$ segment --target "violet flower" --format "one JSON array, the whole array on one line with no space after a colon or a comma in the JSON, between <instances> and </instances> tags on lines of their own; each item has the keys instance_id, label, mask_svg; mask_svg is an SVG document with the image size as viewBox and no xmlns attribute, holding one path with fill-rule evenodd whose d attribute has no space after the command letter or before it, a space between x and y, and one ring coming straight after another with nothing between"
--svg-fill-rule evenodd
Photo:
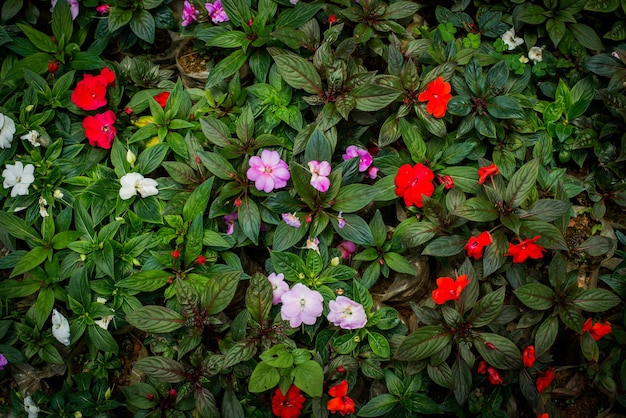
<instances>
[{"instance_id":1,"label":"violet flower","mask_svg":"<svg viewBox=\"0 0 626 418\"><path fill-rule=\"evenodd\" d=\"M322 314L323 308L323 297L319 292L310 289L301 283L297 283L288 291L282 295L281 300L282 304L281 309L281 316L283 320L288 320L292 328L297 328L303 323L307 325L313 325Z\"/></svg>"},{"instance_id":2,"label":"violet flower","mask_svg":"<svg viewBox=\"0 0 626 418\"><path fill-rule=\"evenodd\" d=\"M231 213L233 214L225 215L223 219L227 226L227 229L226 234L231 235L234 231L234 225L235 223L238 219L238 213Z\"/></svg>"},{"instance_id":3,"label":"violet flower","mask_svg":"<svg viewBox=\"0 0 626 418\"><path fill-rule=\"evenodd\" d=\"M343 217L343 213L344 212L340 211L337 218L338 226L341 230L342 229L345 227L346 223L345 219Z\"/></svg>"},{"instance_id":4,"label":"violet flower","mask_svg":"<svg viewBox=\"0 0 626 418\"><path fill-rule=\"evenodd\" d=\"M349 258L350 256L356 252L356 245L352 242L348 241L344 241L337 246L337 247L341 252L342 258L345 259Z\"/></svg>"},{"instance_id":5,"label":"violet flower","mask_svg":"<svg viewBox=\"0 0 626 418\"><path fill-rule=\"evenodd\" d=\"M329 307L330 311L327 316L328 320L335 325L343 329L353 330L363 328L367 322L367 317L362 305L344 296L338 296L335 301L329 301Z\"/></svg>"},{"instance_id":6,"label":"violet flower","mask_svg":"<svg viewBox=\"0 0 626 418\"><path fill-rule=\"evenodd\" d=\"M194 6L194 5L187 0L185 0L183 4L182 20L181 25L185 27L198 20L199 12Z\"/></svg>"},{"instance_id":7,"label":"violet flower","mask_svg":"<svg viewBox=\"0 0 626 418\"><path fill-rule=\"evenodd\" d=\"M0 353L0 370L4 370L4 365L5 367L8 363L8 361L4 355Z\"/></svg>"},{"instance_id":8,"label":"violet flower","mask_svg":"<svg viewBox=\"0 0 626 418\"><path fill-rule=\"evenodd\" d=\"M230 20L222 6L221 0L215 0L215 3L206 3L205 6L213 23L217 23L224 22Z\"/></svg>"},{"instance_id":9,"label":"violet flower","mask_svg":"<svg viewBox=\"0 0 626 418\"><path fill-rule=\"evenodd\" d=\"M272 292L273 298L272 304L276 305L280 302L283 294L289 291L289 287L288 283L284 279L284 274L280 273L281 274L272 273L267 277L272 285L273 293Z\"/></svg>"},{"instance_id":10,"label":"violet flower","mask_svg":"<svg viewBox=\"0 0 626 418\"><path fill-rule=\"evenodd\" d=\"M263 150L260 157L256 156L251 157L249 163L250 167L246 174L248 179L255 182L255 186L257 190L261 190L268 193L275 189L285 187L290 177L290 173L288 169L288 165L281 159L278 152L269 150Z\"/></svg>"},{"instance_id":11,"label":"violet flower","mask_svg":"<svg viewBox=\"0 0 626 418\"><path fill-rule=\"evenodd\" d=\"M373 162L373 158L370 153L366 150L353 145L351 145L346 149L346 153L342 155L343 160L348 160L354 158L359 157L359 172L365 172Z\"/></svg>"},{"instance_id":12,"label":"violet flower","mask_svg":"<svg viewBox=\"0 0 626 418\"><path fill-rule=\"evenodd\" d=\"M292 213L286 213L282 214L282 218L283 220L286 224L295 228L299 228L301 226L301 222L299 218L297 217L295 211L292 215Z\"/></svg>"},{"instance_id":13,"label":"violet flower","mask_svg":"<svg viewBox=\"0 0 626 418\"><path fill-rule=\"evenodd\" d=\"M328 177L331 171L331 165L326 161L319 162L315 160L307 162L312 175L310 183L315 189L321 192L325 192L328 191L330 185L330 181Z\"/></svg>"}]
</instances>

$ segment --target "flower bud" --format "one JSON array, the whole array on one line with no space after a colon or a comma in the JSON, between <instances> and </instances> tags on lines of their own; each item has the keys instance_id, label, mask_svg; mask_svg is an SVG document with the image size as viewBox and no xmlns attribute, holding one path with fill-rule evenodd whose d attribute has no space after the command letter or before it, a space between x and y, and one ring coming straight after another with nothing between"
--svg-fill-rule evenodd
<instances>
[{"instance_id":1,"label":"flower bud","mask_svg":"<svg viewBox=\"0 0 626 418\"><path fill-rule=\"evenodd\" d=\"M339 366L336 368L336 372L341 373L342 373L346 372L346 368L343 366Z\"/></svg>"},{"instance_id":2,"label":"flower bud","mask_svg":"<svg viewBox=\"0 0 626 418\"><path fill-rule=\"evenodd\" d=\"M64 195L59 189L56 189L53 194L54 198L57 199L61 199L65 196Z\"/></svg>"},{"instance_id":3,"label":"flower bud","mask_svg":"<svg viewBox=\"0 0 626 418\"><path fill-rule=\"evenodd\" d=\"M240 207L242 203L242 199L240 198L236 198L234 202L234 204L236 207Z\"/></svg>"},{"instance_id":4,"label":"flower bud","mask_svg":"<svg viewBox=\"0 0 626 418\"><path fill-rule=\"evenodd\" d=\"M336 15L332 14L328 16L327 21L330 25L336 23L337 19Z\"/></svg>"},{"instance_id":5,"label":"flower bud","mask_svg":"<svg viewBox=\"0 0 626 418\"><path fill-rule=\"evenodd\" d=\"M171 256L175 259L179 258L180 256L180 251L177 249L176 249L171 252Z\"/></svg>"},{"instance_id":6,"label":"flower bud","mask_svg":"<svg viewBox=\"0 0 626 418\"><path fill-rule=\"evenodd\" d=\"M27 105L25 109L26 112L30 112L34 109L34 105L30 104L32 105Z\"/></svg>"},{"instance_id":7,"label":"flower bud","mask_svg":"<svg viewBox=\"0 0 626 418\"><path fill-rule=\"evenodd\" d=\"M150 401L154 400L155 396L153 394L149 394L145 397Z\"/></svg>"},{"instance_id":8,"label":"flower bud","mask_svg":"<svg viewBox=\"0 0 626 418\"><path fill-rule=\"evenodd\" d=\"M49 73L52 74L56 72L58 70L59 66L59 62L57 61L50 61L52 60L48 61L48 65L47 68Z\"/></svg>"},{"instance_id":9,"label":"flower bud","mask_svg":"<svg viewBox=\"0 0 626 418\"><path fill-rule=\"evenodd\" d=\"M335 257L331 259L331 264L332 266L336 266L340 264L340 262L339 257Z\"/></svg>"},{"instance_id":10,"label":"flower bud","mask_svg":"<svg viewBox=\"0 0 626 418\"><path fill-rule=\"evenodd\" d=\"M87 257L86 254L80 254L80 257L81 261L85 262L83 261L85 261Z\"/></svg>"},{"instance_id":11,"label":"flower bud","mask_svg":"<svg viewBox=\"0 0 626 418\"><path fill-rule=\"evenodd\" d=\"M201 255L199 255L196 260L196 263L199 265L203 265L205 264L207 260L205 256Z\"/></svg>"},{"instance_id":12,"label":"flower bud","mask_svg":"<svg viewBox=\"0 0 626 418\"><path fill-rule=\"evenodd\" d=\"M176 389L172 388L171 390L170 388L169 395L171 397L173 397L177 395L177 393Z\"/></svg>"},{"instance_id":13,"label":"flower bud","mask_svg":"<svg viewBox=\"0 0 626 418\"><path fill-rule=\"evenodd\" d=\"M127 152L126 157L127 162L129 163L131 167L134 167L134 164L136 160L136 157L134 153L129 149Z\"/></svg>"},{"instance_id":14,"label":"flower bud","mask_svg":"<svg viewBox=\"0 0 626 418\"><path fill-rule=\"evenodd\" d=\"M132 108L126 107L125 106L124 111L127 115L131 115L134 111Z\"/></svg>"}]
</instances>

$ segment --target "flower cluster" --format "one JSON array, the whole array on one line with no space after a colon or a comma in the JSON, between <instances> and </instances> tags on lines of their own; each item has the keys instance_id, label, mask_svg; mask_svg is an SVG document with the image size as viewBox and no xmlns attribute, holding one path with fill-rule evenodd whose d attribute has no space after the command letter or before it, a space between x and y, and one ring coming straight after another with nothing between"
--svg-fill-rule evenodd
<instances>
[{"instance_id":1,"label":"flower cluster","mask_svg":"<svg viewBox=\"0 0 626 418\"><path fill-rule=\"evenodd\" d=\"M493 367L488 365L486 361L482 360L479 364L477 371L480 374L486 374L490 383L494 385L502 384L503 381L497 370Z\"/></svg>"},{"instance_id":2,"label":"flower cluster","mask_svg":"<svg viewBox=\"0 0 626 418\"><path fill-rule=\"evenodd\" d=\"M229 21L229 18L224 9L221 0L215 0L213 3L209 2L204 4L204 9L206 9L206 17L216 24ZM204 20L202 17L202 13L193 3L188 0L184 0L183 6L181 26L185 27L197 21Z\"/></svg>"}]
</instances>

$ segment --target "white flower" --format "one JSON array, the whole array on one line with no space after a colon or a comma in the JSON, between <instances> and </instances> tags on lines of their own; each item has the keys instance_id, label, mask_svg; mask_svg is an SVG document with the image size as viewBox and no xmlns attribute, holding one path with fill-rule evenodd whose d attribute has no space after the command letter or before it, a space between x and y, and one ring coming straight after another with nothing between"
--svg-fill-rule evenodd
<instances>
[{"instance_id":1,"label":"white flower","mask_svg":"<svg viewBox=\"0 0 626 418\"><path fill-rule=\"evenodd\" d=\"M501 38L507 46L508 50L512 50L521 45L524 43L524 39L517 37L515 37L515 31L513 27L506 31L503 35L502 33Z\"/></svg>"},{"instance_id":2,"label":"white flower","mask_svg":"<svg viewBox=\"0 0 626 418\"><path fill-rule=\"evenodd\" d=\"M70 328L68 320L60 313L55 309L54 309L52 313L52 333L55 338L61 343L67 346L71 345L70 344Z\"/></svg>"},{"instance_id":3,"label":"white flower","mask_svg":"<svg viewBox=\"0 0 626 418\"><path fill-rule=\"evenodd\" d=\"M542 56L543 48L535 46L531 48L530 49L528 53L528 58L534 63L541 62L542 60Z\"/></svg>"},{"instance_id":4,"label":"white flower","mask_svg":"<svg viewBox=\"0 0 626 418\"><path fill-rule=\"evenodd\" d=\"M54 192L53 197L56 199L62 199L64 196L63 192L61 190L57 189Z\"/></svg>"},{"instance_id":5,"label":"white flower","mask_svg":"<svg viewBox=\"0 0 626 418\"><path fill-rule=\"evenodd\" d=\"M14 165L6 164L6 169L1 173L4 179L3 186L6 189L12 186L11 197L15 197L19 195L28 195L29 191L28 190L29 186L34 182L34 167L31 163L24 167L21 161L16 161Z\"/></svg>"},{"instance_id":6,"label":"white flower","mask_svg":"<svg viewBox=\"0 0 626 418\"><path fill-rule=\"evenodd\" d=\"M519 57L519 61L524 64L528 63L529 61L530 60L526 57L522 55Z\"/></svg>"},{"instance_id":7,"label":"white flower","mask_svg":"<svg viewBox=\"0 0 626 418\"><path fill-rule=\"evenodd\" d=\"M16 130L14 121L6 115L0 114L0 148L10 148L13 138L13 136Z\"/></svg>"},{"instance_id":8,"label":"white flower","mask_svg":"<svg viewBox=\"0 0 626 418\"><path fill-rule=\"evenodd\" d=\"M35 130L31 130L25 134L20 137L23 140L28 140L31 144L33 147L37 147L41 146L41 144L38 139L40 135L39 136L39 132Z\"/></svg>"},{"instance_id":9,"label":"white flower","mask_svg":"<svg viewBox=\"0 0 626 418\"><path fill-rule=\"evenodd\" d=\"M40 216L44 218L49 216L49 214L45 206L40 206L39 210Z\"/></svg>"},{"instance_id":10,"label":"white flower","mask_svg":"<svg viewBox=\"0 0 626 418\"><path fill-rule=\"evenodd\" d=\"M139 192L142 198L143 198L159 194L157 188L158 183L154 179L144 178L140 173L128 173L120 179L121 188L119 194L122 200L126 200L134 196Z\"/></svg>"},{"instance_id":11,"label":"white flower","mask_svg":"<svg viewBox=\"0 0 626 418\"><path fill-rule=\"evenodd\" d=\"M35 418L38 416L38 412L40 411L39 407L35 404L31 397L32 396L28 396L24 398L24 408L25 410L28 414L28 418Z\"/></svg>"},{"instance_id":12,"label":"white flower","mask_svg":"<svg viewBox=\"0 0 626 418\"><path fill-rule=\"evenodd\" d=\"M113 315L109 315L104 317L103 317L99 320L94 321L97 325L106 330L107 329L109 324L112 320L114 316ZM107 299L100 297L96 298L96 302L104 304L105 302L106 304Z\"/></svg>"}]
</instances>

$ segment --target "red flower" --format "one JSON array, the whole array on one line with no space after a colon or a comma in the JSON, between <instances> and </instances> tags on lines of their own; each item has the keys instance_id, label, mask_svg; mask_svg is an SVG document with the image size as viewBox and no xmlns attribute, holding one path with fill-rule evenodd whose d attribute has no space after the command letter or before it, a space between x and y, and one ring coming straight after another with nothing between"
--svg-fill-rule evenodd
<instances>
[{"instance_id":1,"label":"red flower","mask_svg":"<svg viewBox=\"0 0 626 418\"><path fill-rule=\"evenodd\" d=\"M541 413L543 414L538 414L537 418L550 418L548 413Z\"/></svg>"},{"instance_id":2,"label":"red flower","mask_svg":"<svg viewBox=\"0 0 626 418\"><path fill-rule=\"evenodd\" d=\"M412 167L408 163L399 168L398 172L395 178L395 182L396 188L395 192L397 196L404 198L404 202L408 206L414 205L418 207L423 207L422 195L429 197L433 195L434 190L434 186L432 182L434 175L431 169L421 164L417 164Z\"/></svg>"},{"instance_id":3,"label":"red flower","mask_svg":"<svg viewBox=\"0 0 626 418\"><path fill-rule=\"evenodd\" d=\"M114 112L110 110L106 111L106 112L92 116L86 116L82 123L83 128L90 145L100 147L104 149L110 149L115 136L117 132L113 124L116 120L116 116Z\"/></svg>"},{"instance_id":4,"label":"red flower","mask_svg":"<svg viewBox=\"0 0 626 418\"><path fill-rule=\"evenodd\" d=\"M592 325L592 319L588 318L583 325L582 332L589 332L594 340L597 341L607 335L611 333L612 329L609 321L600 322L596 322L596 323Z\"/></svg>"},{"instance_id":5,"label":"red flower","mask_svg":"<svg viewBox=\"0 0 626 418\"><path fill-rule=\"evenodd\" d=\"M497 369L494 368L488 365L487 369L488 379L490 383L494 385L500 384L504 383L500 376L497 370Z\"/></svg>"},{"instance_id":6,"label":"red flower","mask_svg":"<svg viewBox=\"0 0 626 418\"><path fill-rule=\"evenodd\" d=\"M340 383L329 389L328 394L333 397L327 404L327 409L332 413L339 413L343 416L354 413L355 411L355 402L351 398L347 396L348 388L348 384L347 380L342 380Z\"/></svg>"},{"instance_id":7,"label":"red flower","mask_svg":"<svg viewBox=\"0 0 626 418\"><path fill-rule=\"evenodd\" d=\"M300 392L300 388L292 384L285 396L283 395L280 388L276 388L275 394L272 399L272 412L277 416L281 418L295 418L299 417L304 403L306 399Z\"/></svg>"},{"instance_id":8,"label":"red flower","mask_svg":"<svg viewBox=\"0 0 626 418\"><path fill-rule=\"evenodd\" d=\"M171 252L171 256L175 259L179 258L180 256L180 251L177 249L176 249Z\"/></svg>"},{"instance_id":9,"label":"red flower","mask_svg":"<svg viewBox=\"0 0 626 418\"><path fill-rule=\"evenodd\" d=\"M107 104L106 93L106 88L115 81L115 74L108 68L104 68L98 76L94 76L89 74L85 74L82 80L77 83L76 87L71 96L71 100L75 105L84 110L95 110Z\"/></svg>"},{"instance_id":10,"label":"red flower","mask_svg":"<svg viewBox=\"0 0 626 418\"><path fill-rule=\"evenodd\" d=\"M455 280L449 277L444 277L438 278L436 282L438 287L437 289L433 290L432 295L433 300L438 304L442 304L450 300L458 300L461 294L462 290L466 287L469 282L466 275L462 275Z\"/></svg>"},{"instance_id":11,"label":"red flower","mask_svg":"<svg viewBox=\"0 0 626 418\"><path fill-rule=\"evenodd\" d=\"M488 366L486 361L482 360L479 364L477 371L480 374L486 374L487 372L487 368Z\"/></svg>"},{"instance_id":12,"label":"red flower","mask_svg":"<svg viewBox=\"0 0 626 418\"><path fill-rule=\"evenodd\" d=\"M418 96L418 101L421 102L428 101L426 108L429 114L433 115L436 118L440 118L445 115L448 101L452 98L451 91L451 87L450 83L444 81L440 75L439 77L429 83L425 91Z\"/></svg>"},{"instance_id":13,"label":"red flower","mask_svg":"<svg viewBox=\"0 0 626 418\"><path fill-rule=\"evenodd\" d=\"M484 231L476 237L470 237L467 243L464 247L468 254L468 257L473 257L477 260L483 257L483 253L484 247L491 244L493 241L491 234L487 231Z\"/></svg>"},{"instance_id":14,"label":"red flower","mask_svg":"<svg viewBox=\"0 0 626 418\"><path fill-rule=\"evenodd\" d=\"M205 256L201 255L199 255L196 259L196 263L200 265L204 265L205 264L207 260Z\"/></svg>"},{"instance_id":15,"label":"red flower","mask_svg":"<svg viewBox=\"0 0 626 418\"><path fill-rule=\"evenodd\" d=\"M454 187L454 181L452 177L448 175L437 175L437 179L440 183L444 185L444 189L448 190Z\"/></svg>"},{"instance_id":16,"label":"red flower","mask_svg":"<svg viewBox=\"0 0 626 418\"><path fill-rule=\"evenodd\" d=\"M554 378L554 369L550 368L549 368L537 378L536 383L537 390L541 393L545 391L550 385L552 382Z\"/></svg>"},{"instance_id":17,"label":"red flower","mask_svg":"<svg viewBox=\"0 0 626 418\"><path fill-rule=\"evenodd\" d=\"M336 23L337 19L336 15L332 14L328 16L327 21L330 25Z\"/></svg>"},{"instance_id":18,"label":"red flower","mask_svg":"<svg viewBox=\"0 0 626 418\"><path fill-rule=\"evenodd\" d=\"M522 354L522 356L523 362L525 367L532 367L534 364L536 360L535 351L535 347L531 345L525 348Z\"/></svg>"},{"instance_id":19,"label":"red flower","mask_svg":"<svg viewBox=\"0 0 626 418\"><path fill-rule=\"evenodd\" d=\"M164 108L168 99L170 95L170 93L168 92L162 92L153 97L161 107Z\"/></svg>"},{"instance_id":20,"label":"red flower","mask_svg":"<svg viewBox=\"0 0 626 418\"><path fill-rule=\"evenodd\" d=\"M481 167L478 170L479 179L478 184L482 184L486 181L487 177L499 174L499 170L497 166L494 164L489 165L491 166Z\"/></svg>"},{"instance_id":21,"label":"red flower","mask_svg":"<svg viewBox=\"0 0 626 418\"><path fill-rule=\"evenodd\" d=\"M542 251L543 252L547 251L544 248L534 243L541 237L537 236L531 239L526 239L522 241L518 244L509 243L509 251L504 255L513 257L513 263L520 263L524 262L527 258L538 259L543 257Z\"/></svg>"},{"instance_id":22,"label":"red flower","mask_svg":"<svg viewBox=\"0 0 626 418\"><path fill-rule=\"evenodd\" d=\"M49 62L48 60L48 66L47 68L49 73L54 73L58 70L59 66L59 61L54 61L50 60Z\"/></svg>"}]
</instances>

